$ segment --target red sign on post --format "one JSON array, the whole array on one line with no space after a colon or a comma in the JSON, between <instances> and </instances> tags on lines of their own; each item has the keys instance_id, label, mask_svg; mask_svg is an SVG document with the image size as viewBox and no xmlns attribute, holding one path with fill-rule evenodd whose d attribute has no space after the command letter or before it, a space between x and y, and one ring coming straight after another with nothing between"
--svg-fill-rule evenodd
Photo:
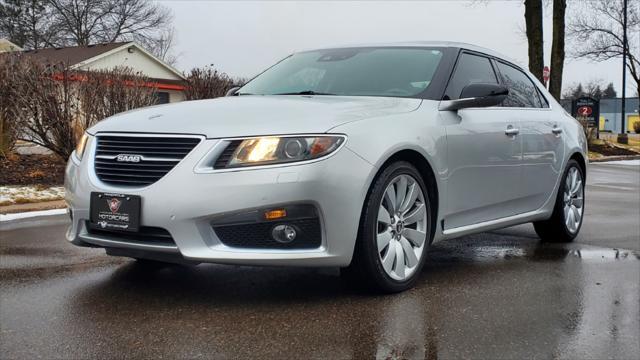
<instances>
[{"instance_id":1,"label":"red sign on post","mask_svg":"<svg viewBox=\"0 0 640 360\"><path fill-rule=\"evenodd\" d=\"M577 111L578 116L585 117L586 117L590 116L593 112L592 107L588 106L582 106L578 108Z\"/></svg>"},{"instance_id":2,"label":"red sign on post","mask_svg":"<svg viewBox=\"0 0 640 360\"><path fill-rule=\"evenodd\" d=\"M546 85L550 77L550 68L547 66L546 65L543 69L543 78L545 85Z\"/></svg>"}]
</instances>

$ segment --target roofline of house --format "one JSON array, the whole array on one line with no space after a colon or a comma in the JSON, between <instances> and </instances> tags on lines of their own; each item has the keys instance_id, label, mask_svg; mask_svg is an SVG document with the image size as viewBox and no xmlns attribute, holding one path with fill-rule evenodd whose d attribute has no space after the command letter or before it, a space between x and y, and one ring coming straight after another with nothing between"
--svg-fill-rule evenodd
<instances>
[{"instance_id":1,"label":"roofline of house","mask_svg":"<svg viewBox=\"0 0 640 360\"><path fill-rule=\"evenodd\" d=\"M120 46L95 56L80 62L70 67L73 69L77 69L83 66L88 65L96 61L122 50L133 46L138 50L169 70L183 80L186 80L185 76L176 69L163 61L159 59L145 49L134 42L126 42Z\"/></svg>"},{"instance_id":2,"label":"roofline of house","mask_svg":"<svg viewBox=\"0 0 640 360\"><path fill-rule=\"evenodd\" d=\"M4 43L8 45L10 49L5 51L0 51L1 52L8 52L19 51L23 51L23 48L10 41L8 38L0 38L0 43L4 42Z\"/></svg>"}]
</instances>

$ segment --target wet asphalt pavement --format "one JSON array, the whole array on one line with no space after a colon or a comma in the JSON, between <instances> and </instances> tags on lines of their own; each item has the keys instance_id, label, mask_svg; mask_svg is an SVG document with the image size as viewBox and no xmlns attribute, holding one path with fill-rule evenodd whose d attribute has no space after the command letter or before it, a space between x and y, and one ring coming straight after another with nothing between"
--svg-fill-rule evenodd
<instances>
[{"instance_id":1,"label":"wet asphalt pavement","mask_svg":"<svg viewBox=\"0 0 640 360\"><path fill-rule=\"evenodd\" d=\"M175 358L373 358L549 358L638 359L640 355L640 166L592 165L588 176L586 220L578 240L570 245L540 245L530 224L433 244L429 261L416 287L405 293L383 296L359 292L340 280L336 269L265 268L211 265L148 268L126 259L107 257L102 250L77 248L67 244L63 238L64 224L0 231L0 358Z\"/></svg>"}]
</instances>

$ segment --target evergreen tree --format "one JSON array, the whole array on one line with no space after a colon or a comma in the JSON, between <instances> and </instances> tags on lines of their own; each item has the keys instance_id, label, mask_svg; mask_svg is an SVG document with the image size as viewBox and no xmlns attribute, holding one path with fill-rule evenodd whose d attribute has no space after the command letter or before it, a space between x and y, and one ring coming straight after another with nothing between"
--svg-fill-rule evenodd
<instances>
[{"instance_id":1,"label":"evergreen tree","mask_svg":"<svg viewBox=\"0 0 640 360\"><path fill-rule=\"evenodd\" d=\"M613 83L609 83L606 88L602 91L602 98L605 99L612 98L616 98L617 96L617 94L614 88Z\"/></svg>"}]
</instances>

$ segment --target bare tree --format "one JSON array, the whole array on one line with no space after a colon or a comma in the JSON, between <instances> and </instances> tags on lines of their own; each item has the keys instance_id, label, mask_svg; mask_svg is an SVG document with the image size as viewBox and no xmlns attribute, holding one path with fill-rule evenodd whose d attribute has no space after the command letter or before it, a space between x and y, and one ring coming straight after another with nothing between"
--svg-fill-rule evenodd
<instances>
[{"instance_id":1,"label":"bare tree","mask_svg":"<svg viewBox=\"0 0 640 360\"><path fill-rule=\"evenodd\" d=\"M602 79L594 79L589 81L585 84L579 83L575 83L572 85L567 87L564 93L563 98L571 100L586 96L598 100L606 98L610 98L615 97L615 91L611 82L606 86Z\"/></svg>"},{"instance_id":2,"label":"bare tree","mask_svg":"<svg viewBox=\"0 0 640 360\"><path fill-rule=\"evenodd\" d=\"M550 93L558 100L560 100L562 87L562 79L565 56L565 22L566 0L553 0L553 36L551 54L549 89Z\"/></svg>"},{"instance_id":3,"label":"bare tree","mask_svg":"<svg viewBox=\"0 0 640 360\"><path fill-rule=\"evenodd\" d=\"M525 16L526 32L528 43L529 67L530 72L542 82L543 82L543 69L544 65L543 48L543 28L542 5L542 0L525 0Z\"/></svg>"},{"instance_id":4,"label":"bare tree","mask_svg":"<svg viewBox=\"0 0 640 360\"><path fill-rule=\"evenodd\" d=\"M625 51L627 55L627 68L636 83L636 87L640 92L640 2L628 2L628 27L627 31L628 37L627 46L623 46L623 0L594 0L583 4L579 4L575 13L571 18L568 33L573 43L573 50L569 55L574 58L585 58L595 61L605 61L610 59L622 57Z\"/></svg>"},{"instance_id":5,"label":"bare tree","mask_svg":"<svg viewBox=\"0 0 640 360\"><path fill-rule=\"evenodd\" d=\"M155 2L144 0L0 0L0 36L7 37L15 43L28 49L50 46L60 47L65 46L84 46L97 43L107 43L119 41L135 41L164 59L168 53L167 40L172 37L172 15L167 8Z\"/></svg>"},{"instance_id":6,"label":"bare tree","mask_svg":"<svg viewBox=\"0 0 640 360\"><path fill-rule=\"evenodd\" d=\"M237 85L237 82L235 81L225 73L222 73L210 66L200 68L193 68L187 76L188 85L185 91L185 96L187 100L194 100L214 98L224 96L228 90Z\"/></svg>"},{"instance_id":7,"label":"bare tree","mask_svg":"<svg viewBox=\"0 0 640 360\"><path fill-rule=\"evenodd\" d=\"M54 46L59 40L56 26L51 22L52 14L52 8L48 5L47 0L0 0L0 37L6 37L22 48L35 49Z\"/></svg>"},{"instance_id":8,"label":"bare tree","mask_svg":"<svg viewBox=\"0 0 640 360\"><path fill-rule=\"evenodd\" d=\"M150 45L149 50L158 58L168 64L173 66L177 63L179 55L173 54L173 49L175 38L175 32L173 28L169 28L161 33L157 39Z\"/></svg>"}]
</instances>

